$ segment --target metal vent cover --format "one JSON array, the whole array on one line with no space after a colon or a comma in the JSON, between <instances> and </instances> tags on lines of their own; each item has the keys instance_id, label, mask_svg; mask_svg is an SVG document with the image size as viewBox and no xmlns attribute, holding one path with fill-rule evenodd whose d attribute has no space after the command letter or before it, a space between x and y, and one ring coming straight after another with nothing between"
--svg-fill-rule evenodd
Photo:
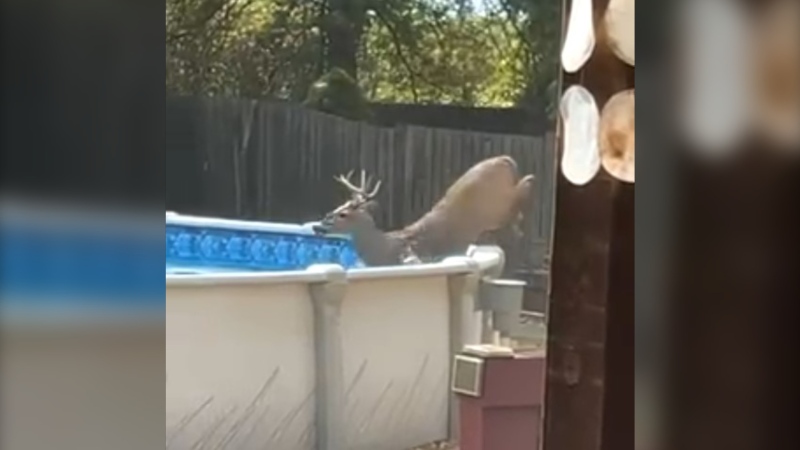
<instances>
[{"instance_id":1,"label":"metal vent cover","mask_svg":"<svg viewBox=\"0 0 800 450\"><path fill-rule=\"evenodd\" d=\"M454 357L452 384L451 388L452 392L473 397L480 397L482 394L482 389L484 362L482 358L460 354Z\"/></svg>"}]
</instances>

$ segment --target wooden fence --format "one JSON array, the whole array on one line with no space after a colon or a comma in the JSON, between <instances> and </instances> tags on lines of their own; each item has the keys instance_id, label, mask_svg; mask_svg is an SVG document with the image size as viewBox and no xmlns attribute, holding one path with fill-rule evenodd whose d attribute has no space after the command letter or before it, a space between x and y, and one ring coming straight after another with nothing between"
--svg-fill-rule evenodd
<instances>
[{"instance_id":1,"label":"wooden fence","mask_svg":"<svg viewBox=\"0 0 800 450\"><path fill-rule=\"evenodd\" d=\"M555 145L552 134L538 137L481 133L410 126L383 127L346 120L285 103L219 99L172 98L167 100L167 208L179 212L238 218L299 222L316 220L345 199L345 192L332 178L337 174L362 169L383 180L377 222L384 230L400 227L413 221L429 209L455 179L480 159L506 153L517 161L523 173L534 173L537 180L531 217L526 220L525 258L528 270L542 266L550 245L554 201Z\"/></svg>"}]
</instances>

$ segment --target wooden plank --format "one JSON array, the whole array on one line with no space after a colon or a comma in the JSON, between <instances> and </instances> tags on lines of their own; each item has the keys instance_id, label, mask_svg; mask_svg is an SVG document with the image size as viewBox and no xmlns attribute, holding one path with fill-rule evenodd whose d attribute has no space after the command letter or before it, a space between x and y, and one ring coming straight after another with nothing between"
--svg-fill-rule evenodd
<instances>
[{"instance_id":1,"label":"wooden plank","mask_svg":"<svg viewBox=\"0 0 800 450\"><path fill-rule=\"evenodd\" d=\"M622 367L619 374L613 375L614 366L610 365L607 328L610 324L609 305L611 298L616 305L632 305L632 291L611 284L612 274L625 274L630 278L633 273L633 259L619 251L626 241L632 241L633 210L619 207L621 189L618 182L602 172L586 186L573 186L555 170L543 170L546 176L554 176L557 195L553 208L556 221L554 229L548 339L548 366L545 408L545 431L543 448L547 450L600 450L620 448L630 441L631 422L624 425L634 404L623 395L616 395L616 400L607 396L606 377L629 380L633 366ZM590 91L599 105L622 88L614 77L621 63L608 52L596 52L583 69L575 74L561 74L564 88L579 83ZM602 11L607 5L607 0L594 2L595 11ZM620 411L612 413L617 419L607 417L606 412L613 403ZM568 11L569 0L564 0L564 11ZM612 435L618 438L613 441L603 439ZM630 286L634 280L628 279L626 285ZM632 328L626 331L633 338Z\"/></svg>"}]
</instances>

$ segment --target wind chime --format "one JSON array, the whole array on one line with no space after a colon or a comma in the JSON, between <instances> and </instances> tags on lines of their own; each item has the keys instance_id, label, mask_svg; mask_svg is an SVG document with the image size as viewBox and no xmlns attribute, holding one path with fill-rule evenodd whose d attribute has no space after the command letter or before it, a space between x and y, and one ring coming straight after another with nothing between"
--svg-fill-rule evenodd
<instances>
[{"instance_id":1,"label":"wind chime","mask_svg":"<svg viewBox=\"0 0 800 450\"><path fill-rule=\"evenodd\" d=\"M699 150L710 156L728 156L745 139L755 136L777 148L797 151L800 146L800 3L795 0L772 0L759 9L747 9L743 3L724 0L694 0L683 4L679 22L683 28L678 38L682 61L680 74L683 88L679 103L679 123L684 136ZM611 97L600 110L592 93L579 82L565 91L559 104L563 127L563 151L561 157L561 170L567 180L576 185L587 185L602 169L621 182L635 183L635 89L623 89ZM595 15L593 0L572 0L561 59L563 70L570 75L579 72L599 48L609 51L627 66L635 67L635 0L610 0L603 14Z\"/></svg>"},{"instance_id":2,"label":"wind chime","mask_svg":"<svg viewBox=\"0 0 800 450\"><path fill-rule=\"evenodd\" d=\"M593 180L602 169L618 180L628 183L635 183L635 89L623 89L612 96L600 110L591 91L580 84L573 84L561 97L559 109L563 126L563 151L561 157L561 171L567 180L576 185L584 185ZM561 55L561 64L566 73L575 73L581 70L595 51L596 46L600 45L611 51L619 60L631 67L635 66L635 0L611 0L602 15L599 23L595 24L593 0L573 0L567 25L565 40Z\"/></svg>"}]
</instances>

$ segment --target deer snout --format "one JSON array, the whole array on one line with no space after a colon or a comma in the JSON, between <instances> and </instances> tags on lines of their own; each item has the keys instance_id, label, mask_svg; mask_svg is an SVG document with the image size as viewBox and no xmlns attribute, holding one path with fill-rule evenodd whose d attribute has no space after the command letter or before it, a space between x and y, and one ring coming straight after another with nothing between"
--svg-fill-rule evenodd
<instances>
[{"instance_id":1,"label":"deer snout","mask_svg":"<svg viewBox=\"0 0 800 450\"><path fill-rule=\"evenodd\" d=\"M333 219L331 215L326 215L319 223L312 225L311 230L317 235L325 235L329 233L333 225L332 220Z\"/></svg>"},{"instance_id":2,"label":"deer snout","mask_svg":"<svg viewBox=\"0 0 800 450\"><path fill-rule=\"evenodd\" d=\"M329 232L329 228L323 225L319 224L312 226L312 231L317 235L325 235Z\"/></svg>"}]
</instances>

